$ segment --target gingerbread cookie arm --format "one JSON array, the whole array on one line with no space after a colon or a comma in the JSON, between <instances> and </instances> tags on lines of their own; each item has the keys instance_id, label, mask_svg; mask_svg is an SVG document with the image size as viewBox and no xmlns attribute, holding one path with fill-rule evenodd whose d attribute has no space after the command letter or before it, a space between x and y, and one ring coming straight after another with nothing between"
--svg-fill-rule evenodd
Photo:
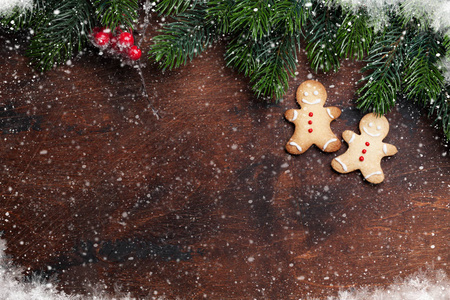
<instances>
[{"instance_id":1,"label":"gingerbread cookie arm","mask_svg":"<svg viewBox=\"0 0 450 300\"><path fill-rule=\"evenodd\" d=\"M288 121L293 122L297 119L298 115L298 110L294 109L290 109L285 112L285 117Z\"/></svg>"},{"instance_id":2,"label":"gingerbread cookie arm","mask_svg":"<svg viewBox=\"0 0 450 300\"><path fill-rule=\"evenodd\" d=\"M335 107L327 107L325 108L328 115L331 119L332 120L334 120L338 118L341 114L341 110L339 108Z\"/></svg>"},{"instance_id":3,"label":"gingerbread cookie arm","mask_svg":"<svg viewBox=\"0 0 450 300\"><path fill-rule=\"evenodd\" d=\"M354 171L358 169L357 168L354 164L349 163L349 161L348 152L344 153L344 154L337 157L332 160L331 165L334 170L340 173L349 173Z\"/></svg>"},{"instance_id":4,"label":"gingerbread cookie arm","mask_svg":"<svg viewBox=\"0 0 450 300\"><path fill-rule=\"evenodd\" d=\"M345 130L342 135L342 136L344 140L345 141L349 144L351 144L354 140L356 136L360 136L358 135L352 131L348 130Z\"/></svg>"},{"instance_id":5,"label":"gingerbread cookie arm","mask_svg":"<svg viewBox=\"0 0 450 300\"><path fill-rule=\"evenodd\" d=\"M384 142L382 148L385 157L386 156L390 156L394 155L398 152L397 148L393 145L385 143Z\"/></svg>"}]
</instances>

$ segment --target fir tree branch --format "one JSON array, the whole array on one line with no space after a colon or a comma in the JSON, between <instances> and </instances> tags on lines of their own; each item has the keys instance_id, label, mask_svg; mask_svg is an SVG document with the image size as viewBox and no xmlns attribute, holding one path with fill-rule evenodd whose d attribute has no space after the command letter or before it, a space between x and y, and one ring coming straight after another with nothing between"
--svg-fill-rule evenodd
<instances>
[{"instance_id":1,"label":"fir tree branch","mask_svg":"<svg viewBox=\"0 0 450 300\"><path fill-rule=\"evenodd\" d=\"M401 74L403 62L402 53L402 47L406 32L402 32L403 29L395 22L380 36L372 47L366 60L367 64L361 71L370 73L360 81L366 81L365 85L357 91L360 96L357 102L357 107L364 111L372 111L381 115L387 113L395 104L397 92L401 91L401 82L402 84Z\"/></svg>"},{"instance_id":2,"label":"fir tree branch","mask_svg":"<svg viewBox=\"0 0 450 300\"><path fill-rule=\"evenodd\" d=\"M255 41L250 34L243 33L236 36L229 44L225 55L225 59L227 62L227 66L231 66L248 77L255 72L258 66L259 59L258 58L258 51L260 43Z\"/></svg>"},{"instance_id":3,"label":"fir tree branch","mask_svg":"<svg viewBox=\"0 0 450 300\"><path fill-rule=\"evenodd\" d=\"M174 17L175 21L167 24L161 29L161 34L153 38L155 43L150 49L149 54L158 62L160 62L163 69L172 69L184 65L202 52L217 39L218 34L215 26L209 22L204 22L206 15L206 7L197 5L195 9L189 10Z\"/></svg>"},{"instance_id":4,"label":"fir tree branch","mask_svg":"<svg viewBox=\"0 0 450 300\"><path fill-rule=\"evenodd\" d=\"M256 42L249 33L239 35L231 41L225 57L228 66L232 66L246 76L250 77L250 81L257 97L271 98L277 101L281 99L288 87L289 77L294 75L297 64L297 50L300 43L299 36L286 34L284 35L278 33L271 36L267 36Z\"/></svg>"},{"instance_id":5,"label":"fir tree branch","mask_svg":"<svg viewBox=\"0 0 450 300\"><path fill-rule=\"evenodd\" d=\"M97 9L96 13L97 13L100 18L100 21L103 26L110 28L113 30L118 26L121 25L131 28L137 19L138 5L138 0L96 0L94 4Z\"/></svg>"},{"instance_id":6,"label":"fir tree branch","mask_svg":"<svg viewBox=\"0 0 450 300\"><path fill-rule=\"evenodd\" d=\"M406 59L404 79L404 92L409 100L413 99L425 104L432 99L436 99L442 91L445 84L445 79L438 65L439 57L444 57L446 50L441 37L437 34L430 31L423 31L414 36L407 46L405 57Z\"/></svg>"},{"instance_id":7,"label":"fir tree branch","mask_svg":"<svg viewBox=\"0 0 450 300\"><path fill-rule=\"evenodd\" d=\"M275 2L273 6L273 13L272 20L273 26L282 32L284 31L289 34L301 34L304 27L308 19L311 9L311 2L308 0L281 0Z\"/></svg>"},{"instance_id":8,"label":"fir tree branch","mask_svg":"<svg viewBox=\"0 0 450 300\"><path fill-rule=\"evenodd\" d=\"M289 35L285 34L278 37L278 39L272 37L267 42L262 44L261 54L257 57L259 61L258 67L252 75L251 73L251 82L254 83L252 88L258 97L262 96L271 98L277 101L280 100L288 88L289 77L294 75L297 63L297 45L300 45L299 36Z\"/></svg>"},{"instance_id":9,"label":"fir tree branch","mask_svg":"<svg viewBox=\"0 0 450 300\"><path fill-rule=\"evenodd\" d=\"M36 35L32 40L28 49L27 54L39 70L47 70L53 67L54 64L58 64L67 61L75 51L81 51L86 42L86 35L91 29L95 21L93 18L93 6L86 1L67 0L63 2L55 1L46 5L46 14L42 22L42 26L36 29L37 31Z\"/></svg>"},{"instance_id":10,"label":"fir tree branch","mask_svg":"<svg viewBox=\"0 0 450 300\"><path fill-rule=\"evenodd\" d=\"M231 16L231 27L233 31L238 32L248 30L253 38L257 40L262 38L268 34L271 28L271 6L273 3L273 1L267 0L240 0L242 1L237 1L233 8Z\"/></svg>"},{"instance_id":11,"label":"fir tree branch","mask_svg":"<svg viewBox=\"0 0 450 300\"><path fill-rule=\"evenodd\" d=\"M212 0L208 2L207 15L207 19L215 24L217 31L221 34L225 34L229 33L230 29L231 17L230 17L233 9L235 5L235 0Z\"/></svg>"},{"instance_id":12,"label":"fir tree branch","mask_svg":"<svg viewBox=\"0 0 450 300\"><path fill-rule=\"evenodd\" d=\"M337 48L341 57L361 59L368 53L371 45L374 33L373 27L367 26L368 20L367 12L360 11L356 14L350 11L346 15L342 23L337 32Z\"/></svg>"},{"instance_id":13,"label":"fir tree branch","mask_svg":"<svg viewBox=\"0 0 450 300\"><path fill-rule=\"evenodd\" d=\"M325 7L320 3L314 5L313 12L310 16L305 36L307 44L306 48L307 56L313 70L316 72L320 69L326 72L330 71L332 68L336 73L340 67L339 56L339 50L335 38L337 34L338 28L337 24L342 23L342 15L340 9L330 9L329 7Z\"/></svg>"},{"instance_id":14,"label":"fir tree branch","mask_svg":"<svg viewBox=\"0 0 450 300\"><path fill-rule=\"evenodd\" d=\"M156 9L161 15L177 15L182 13L189 9L194 10L196 5L199 1L200 0L162 0L157 4Z\"/></svg>"}]
</instances>

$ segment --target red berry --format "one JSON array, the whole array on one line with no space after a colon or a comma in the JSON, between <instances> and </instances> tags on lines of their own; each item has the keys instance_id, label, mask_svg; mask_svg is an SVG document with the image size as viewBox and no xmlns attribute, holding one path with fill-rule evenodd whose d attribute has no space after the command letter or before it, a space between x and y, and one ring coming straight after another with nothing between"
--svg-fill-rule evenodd
<instances>
[{"instance_id":1,"label":"red berry","mask_svg":"<svg viewBox=\"0 0 450 300\"><path fill-rule=\"evenodd\" d=\"M362 152L364 154L368 151L365 149L363 149Z\"/></svg>"},{"instance_id":2,"label":"red berry","mask_svg":"<svg viewBox=\"0 0 450 300\"><path fill-rule=\"evenodd\" d=\"M311 113L310 111L309 116L312 117L313 115L312 111Z\"/></svg>"},{"instance_id":3,"label":"red berry","mask_svg":"<svg viewBox=\"0 0 450 300\"><path fill-rule=\"evenodd\" d=\"M313 131L313 129L311 128L307 130L309 131L307 132L312 133Z\"/></svg>"},{"instance_id":4,"label":"red berry","mask_svg":"<svg viewBox=\"0 0 450 300\"><path fill-rule=\"evenodd\" d=\"M308 122L308 124L312 125L310 124L314 123L310 120Z\"/></svg>"},{"instance_id":5,"label":"red berry","mask_svg":"<svg viewBox=\"0 0 450 300\"><path fill-rule=\"evenodd\" d=\"M368 142L366 142L365 145L368 146L371 144Z\"/></svg>"},{"instance_id":6,"label":"red berry","mask_svg":"<svg viewBox=\"0 0 450 300\"><path fill-rule=\"evenodd\" d=\"M108 44L110 40L110 36L109 34L102 31L100 31L94 35L94 39L95 43L99 46L104 46Z\"/></svg>"},{"instance_id":7,"label":"red berry","mask_svg":"<svg viewBox=\"0 0 450 300\"><path fill-rule=\"evenodd\" d=\"M364 157L362 156L360 156L359 159L360 161L364 161Z\"/></svg>"},{"instance_id":8,"label":"red berry","mask_svg":"<svg viewBox=\"0 0 450 300\"><path fill-rule=\"evenodd\" d=\"M132 34L128 32L124 32L120 34L118 39L120 47L125 47L125 48L129 47L134 43L134 39Z\"/></svg>"},{"instance_id":9,"label":"red berry","mask_svg":"<svg viewBox=\"0 0 450 300\"><path fill-rule=\"evenodd\" d=\"M141 56L142 52L136 45L133 45L128 51L128 55L130 59L134 60L138 60Z\"/></svg>"}]
</instances>

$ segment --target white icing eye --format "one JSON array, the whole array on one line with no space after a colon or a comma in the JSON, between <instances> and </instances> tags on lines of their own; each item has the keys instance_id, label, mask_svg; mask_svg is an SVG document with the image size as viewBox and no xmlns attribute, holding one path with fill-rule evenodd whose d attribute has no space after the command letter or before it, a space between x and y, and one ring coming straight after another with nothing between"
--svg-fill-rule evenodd
<instances>
[{"instance_id":1,"label":"white icing eye","mask_svg":"<svg viewBox=\"0 0 450 300\"><path fill-rule=\"evenodd\" d=\"M371 122L367 125L370 127L373 127L374 124Z\"/></svg>"},{"instance_id":2,"label":"white icing eye","mask_svg":"<svg viewBox=\"0 0 450 300\"><path fill-rule=\"evenodd\" d=\"M318 91L314 91L313 93L314 95L318 95L320 93Z\"/></svg>"},{"instance_id":3,"label":"white icing eye","mask_svg":"<svg viewBox=\"0 0 450 300\"><path fill-rule=\"evenodd\" d=\"M377 130L381 130L383 128L381 126L377 126Z\"/></svg>"},{"instance_id":4,"label":"white icing eye","mask_svg":"<svg viewBox=\"0 0 450 300\"><path fill-rule=\"evenodd\" d=\"M304 92L304 96L308 96L309 95L308 92Z\"/></svg>"}]
</instances>

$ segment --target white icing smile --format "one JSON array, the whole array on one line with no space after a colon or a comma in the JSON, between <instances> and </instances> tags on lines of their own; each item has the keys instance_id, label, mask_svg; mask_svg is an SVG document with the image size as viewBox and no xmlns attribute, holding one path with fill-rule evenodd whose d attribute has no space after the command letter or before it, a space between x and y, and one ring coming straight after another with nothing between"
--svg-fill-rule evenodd
<instances>
[{"instance_id":1,"label":"white icing smile","mask_svg":"<svg viewBox=\"0 0 450 300\"><path fill-rule=\"evenodd\" d=\"M302 99L302 102L307 104L312 105L317 104L321 102L321 99L316 99L315 101L311 102L308 101L304 99Z\"/></svg>"},{"instance_id":2,"label":"white icing smile","mask_svg":"<svg viewBox=\"0 0 450 300\"><path fill-rule=\"evenodd\" d=\"M377 137L381 135L381 133L377 133L373 134L375 133L371 133L365 128L367 127L363 127L364 132L369 135L373 137Z\"/></svg>"}]
</instances>

